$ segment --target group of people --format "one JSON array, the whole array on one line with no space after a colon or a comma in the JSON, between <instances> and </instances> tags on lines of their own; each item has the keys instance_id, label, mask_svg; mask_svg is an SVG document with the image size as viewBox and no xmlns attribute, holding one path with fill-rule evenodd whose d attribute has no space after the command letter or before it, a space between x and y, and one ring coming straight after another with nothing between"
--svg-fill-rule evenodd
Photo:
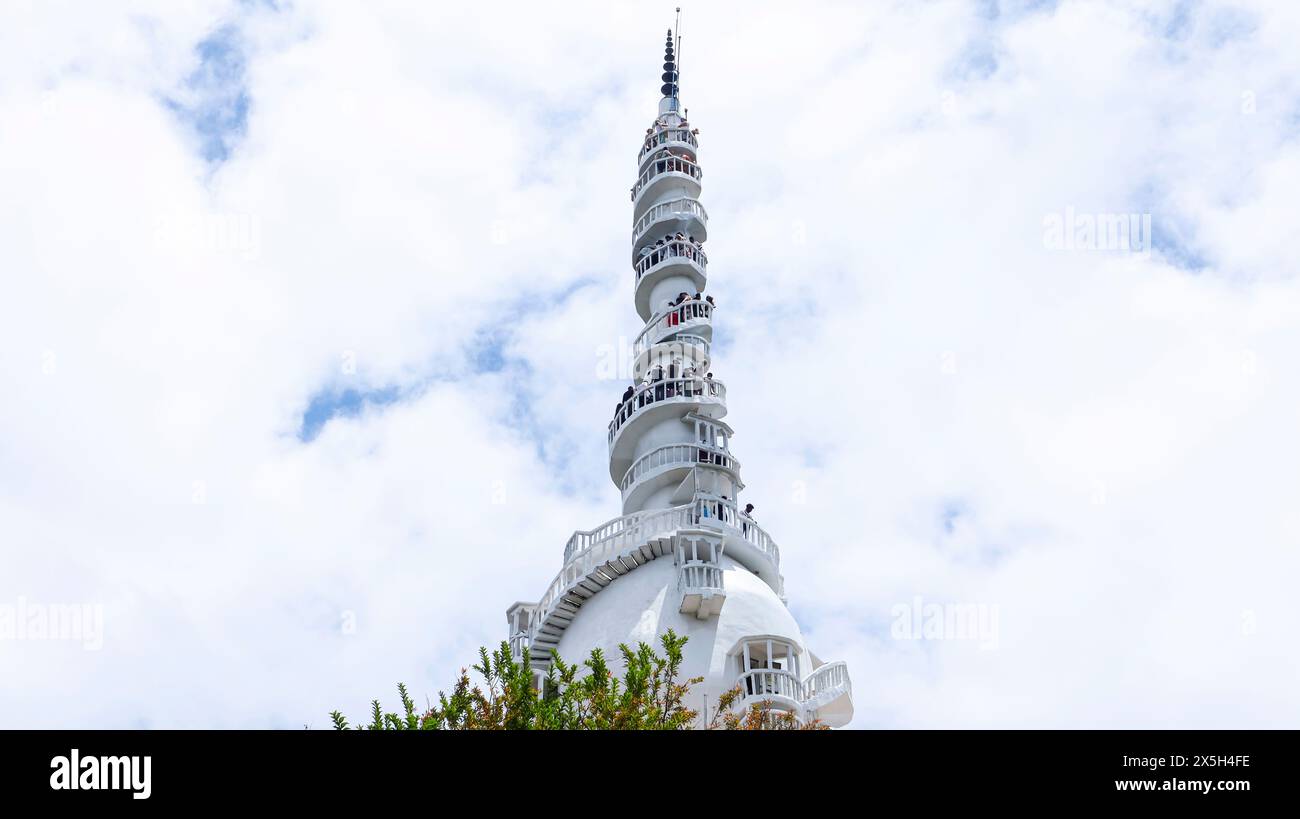
<instances>
[{"instance_id":1,"label":"group of people","mask_svg":"<svg viewBox=\"0 0 1300 819\"><path fill-rule=\"evenodd\" d=\"M640 189L649 184L651 180L663 173L670 172L682 173L698 181L701 177L701 171L690 154L685 151L676 152L670 149L664 149L655 154L652 164L641 175L638 181L630 190L631 198L634 202Z\"/></svg>"},{"instance_id":2,"label":"group of people","mask_svg":"<svg viewBox=\"0 0 1300 819\"><path fill-rule=\"evenodd\" d=\"M680 366L678 362L672 362L667 365L655 365L650 368L641 382L626 389L615 408L615 423L620 424L635 411L655 402L676 397L717 396L718 392L711 372L707 372L703 378L698 378L694 367L689 363Z\"/></svg>"},{"instance_id":3,"label":"group of people","mask_svg":"<svg viewBox=\"0 0 1300 819\"><path fill-rule=\"evenodd\" d=\"M671 257L684 256L702 265L707 262L700 242L691 235L678 232L674 234L666 234L656 241L641 248L638 268L642 272Z\"/></svg>"},{"instance_id":4,"label":"group of people","mask_svg":"<svg viewBox=\"0 0 1300 819\"><path fill-rule=\"evenodd\" d=\"M646 138L642 149L642 153L670 141L692 142L690 140L682 139L674 132L687 131L694 137L699 137L699 128L690 128L690 123L683 119L679 125L671 127L662 127L657 130L653 127L646 129Z\"/></svg>"},{"instance_id":5,"label":"group of people","mask_svg":"<svg viewBox=\"0 0 1300 819\"><path fill-rule=\"evenodd\" d=\"M708 317L712 308L716 306L712 296L704 296L698 290L693 297L684 291L679 293L678 297L665 303L665 310L669 311L667 318L668 327L677 326L683 321L692 319Z\"/></svg>"}]
</instances>

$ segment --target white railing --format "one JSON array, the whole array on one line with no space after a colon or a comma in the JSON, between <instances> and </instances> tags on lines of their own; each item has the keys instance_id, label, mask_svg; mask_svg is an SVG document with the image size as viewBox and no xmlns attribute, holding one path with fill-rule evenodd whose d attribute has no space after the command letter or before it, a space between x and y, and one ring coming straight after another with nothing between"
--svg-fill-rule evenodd
<instances>
[{"instance_id":1,"label":"white railing","mask_svg":"<svg viewBox=\"0 0 1300 819\"><path fill-rule=\"evenodd\" d=\"M689 299L680 304L667 307L651 317L644 328L634 341L632 347L634 356L656 343L669 333L677 332L685 326L693 326L700 322L711 322L714 305L706 300Z\"/></svg>"},{"instance_id":2,"label":"white railing","mask_svg":"<svg viewBox=\"0 0 1300 819\"><path fill-rule=\"evenodd\" d=\"M629 526L609 528L604 536L581 541L585 545L566 556L565 565L550 585L538 605L539 615L537 622L544 622L565 594L594 570L614 557L643 544L650 538L689 527L692 519L690 504L680 507L635 513L624 518L633 518Z\"/></svg>"},{"instance_id":3,"label":"white railing","mask_svg":"<svg viewBox=\"0 0 1300 819\"><path fill-rule=\"evenodd\" d=\"M642 191L656 178L664 174L671 173L683 174L697 181L702 180L702 171L696 163L683 157L669 155L653 158L648 164L646 170L642 172L631 189L631 198L634 203Z\"/></svg>"},{"instance_id":4,"label":"white railing","mask_svg":"<svg viewBox=\"0 0 1300 819\"><path fill-rule=\"evenodd\" d=\"M803 682L804 699L815 707L824 705L843 693L851 693L851 686L846 663L841 661L825 664L813 671Z\"/></svg>"},{"instance_id":5,"label":"white railing","mask_svg":"<svg viewBox=\"0 0 1300 819\"><path fill-rule=\"evenodd\" d=\"M679 589L685 593L712 592L721 592L723 588L723 576L722 569L717 564L704 561L690 561L679 565L678 582Z\"/></svg>"},{"instance_id":6,"label":"white railing","mask_svg":"<svg viewBox=\"0 0 1300 819\"><path fill-rule=\"evenodd\" d=\"M673 444L663 446L653 450L638 458L626 472L620 484L621 491L625 493L645 476L656 469L681 465L715 465L735 472L739 470L740 465L727 450L705 444Z\"/></svg>"},{"instance_id":7,"label":"white railing","mask_svg":"<svg viewBox=\"0 0 1300 819\"><path fill-rule=\"evenodd\" d=\"M680 216L685 217L694 216L707 226L708 216L702 205L696 199L684 197L655 205L635 223L632 233L634 244L653 223L670 216Z\"/></svg>"},{"instance_id":8,"label":"white railing","mask_svg":"<svg viewBox=\"0 0 1300 819\"><path fill-rule=\"evenodd\" d=\"M614 418L608 425L608 443L612 445L619 430L643 408L665 401L705 401L725 403L726 397L725 385L721 382L710 378L689 377L683 378L665 379L638 385L634 394L618 406Z\"/></svg>"},{"instance_id":9,"label":"white railing","mask_svg":"<svg viewBox=\"0 0 1300 819\"><path fill-rule=\"evenodd\" d=\"M710 360L710 342L703 337L690 334L681 334L668 339L660 339L652 344L634 345L632 352L634 360L639 360L640 356L657 344L667 345L667 349L661 350L653 362L647 361L647 365L654 363L666 363L674 361L692 361L698 369ZM687 347L694 348L689 351Z\"/></svg>"},{"instance_id":10,"label":"white railing","mask_svg":"<svg viewBox=\"0 0 1300 819\"><path fill-rule=\"evenodd\" d=\"M636 281L639 282L645 274L658 265L674 263L684 259L699 268L702 273L707 273L707 256L699 245L685 239L674 239L661 245L650 246L651 251L640 258L635 264Z\"/></svg>"},{"instance_id":11,"label":"white railing","mask_svg":"<svg viewBox=\"0 0 1300 819\"><path fill-rule=\"evenodd\" d=\"M633 527L639 518L648 513L644 511L640 511L614 518L589 531L575 531L566 543L563 560L568 561L572 555Z\"/></svg>"},{"instance_id":12,"label":"white railing","mask_svg":"<svg viewBox=\"0 0 1300 819\"><path fill-rule=\"evenodd\" d=\"M521 658L524 650L530 646L530 637L528 632L521 631L511 635L509 639L509 644L512 656L516 658Z\"/></svg>"},{"instance_id":13,"label":"white railing","mask_svg":"<svg viewBox=\"0 0 1300 819\"><path fill-rule=\"evenodd\" d=\"M670 343L693 347L700 351L704 359L708 359L710 355L710 342L703 337L690 334L682 334L672 339Z\"/></svg>"},{"instance_id":14,"label":"white railing","mask_svg":"<svg viewBox=\"0 0 1300 819\"><path fill-rule=\"evenodd\" d=\"M683 128L667 128L658 130L647 136L638 154L637 160L638 164L651 152L660 147L672 142L688 144L693 149L698 148L698 142L691 129Z\"/></svg>"},{"instance_id":15,"label":"white railing","mask_svg":"<svg viewBox=\"0 0 1300 819\"><path fill-rule=\"evenodd\" d=\"M610 560L645 544L649 539L701 525L701 521L716 522L718 518L702 514L700 501L676 507L633 513L611 521L592 531L575 533L566 546L565 563L533 610L536 614L531 619L530 634L535 634L537 628L547 620L566 594L593 571ZM779 552L774 541L753 522L748 521L748 531L762 533L761 541L769 545L764 552L779 577ZM716 502L711 499L703 502L711 505Z\"/></svg>"},{"instance_id":16,"label":"white railing","mask_svg":"<svg viewBox=\"0 0 1300 819\"><path fill-rule=\"evenodd\" d=\"M722 526L730 529L742 539L762 552L775 564L779 564L779 548L773 539L755 522L741 511L735 502L718 498L701 497L692 502L695 516L695 525L708 526Z\"/></svg>"},{"instance_id":17,"label":"white railing","mask_svg":"<svg viewBox=\"0 0 1300 819\"><path fill-rule=\"evenodd\" d=\"M838 661L823 665L801 681L790 671L779 669L755 669L741 674L736 681L742 692L742 700L748 703L781 697L792 700L804 708L804 716L811 717L817 709L823 707L842 694L851 694L851 686L846 663Z\"/></svg>"},{"instance_id":18,"label":"white railing","mask_svg":"<svg viewBox=\"0 0 1300 819\"><path fill-rule=\"evenodd\" d=\"M744 699L762 701L779 697L798 703L803 701L803 687L801 681L790 671L779 669L754 669L741 674L737 681Z\"/></svg>"}]
</instances>

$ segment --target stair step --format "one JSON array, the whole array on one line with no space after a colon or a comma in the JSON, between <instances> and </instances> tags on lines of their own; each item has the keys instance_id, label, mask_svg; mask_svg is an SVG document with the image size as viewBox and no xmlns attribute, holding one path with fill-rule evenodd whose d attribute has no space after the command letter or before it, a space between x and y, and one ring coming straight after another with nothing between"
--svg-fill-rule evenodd
<instances>
[{"instance_id":1,"label":"stair step","mask_svg":"<svg viewBox=\"0 0 1300 819\"><path fill-rule=\"evenodd\" d=\"M619 577L657 558L675 554L675 535L667 535L648 539L633 549L614 557L593 569L566 589L534 634L532 649L542 660L533 667L543 671L550 666L550 655L584 603Z\"/></svg>"}]
</instances>

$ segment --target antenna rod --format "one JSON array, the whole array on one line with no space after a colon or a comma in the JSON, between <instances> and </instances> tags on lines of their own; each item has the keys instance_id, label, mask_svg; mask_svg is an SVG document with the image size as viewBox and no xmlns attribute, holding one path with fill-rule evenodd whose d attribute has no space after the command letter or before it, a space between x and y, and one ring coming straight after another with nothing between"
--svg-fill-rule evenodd
<instances>
[{"instance_id":1,"label":"antenna rod","mask_svg":"<svg viewBox=\"0 0 1300 819\"><path fill-rule=\"evenodd\" d=\"M680 57L681 53L681 29L680 25L681 11L681 7L676 7L676 21L675 25L676 35L676 46L678 82L678 96L680 99L680 75L681 61Z\"/></svg>"}]
</instances>

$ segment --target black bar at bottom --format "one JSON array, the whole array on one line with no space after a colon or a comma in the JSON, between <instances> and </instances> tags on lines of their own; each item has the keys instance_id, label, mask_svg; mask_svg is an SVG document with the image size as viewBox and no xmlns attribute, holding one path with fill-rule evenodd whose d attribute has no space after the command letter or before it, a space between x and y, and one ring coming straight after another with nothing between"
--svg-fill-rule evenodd
<instances>
[{"instance_id":1,"label":"black bar at bottom","mask_svg":"<svg viewBox=\"0 0 1300 819\"><path fill-rule=\"evenodd\" d=\"M719 806L749 787L767 805L773 797L868 800L873 796L920 799L928 806L995 800L1004 805L1127 805L1232 808L1257 799L1285 805L1295 798L1296 731L908 731L620 733L479 732L183 731L0 731L0 787L6 799L35 800L43 805L224 806L279 804L301 808L400 801L456 809L447 797L485 798L496 804L579 806L572 794L607 792L610 810L622 800L699 799L707 788L719 788Z\"/></svg>"}]
</instances>

